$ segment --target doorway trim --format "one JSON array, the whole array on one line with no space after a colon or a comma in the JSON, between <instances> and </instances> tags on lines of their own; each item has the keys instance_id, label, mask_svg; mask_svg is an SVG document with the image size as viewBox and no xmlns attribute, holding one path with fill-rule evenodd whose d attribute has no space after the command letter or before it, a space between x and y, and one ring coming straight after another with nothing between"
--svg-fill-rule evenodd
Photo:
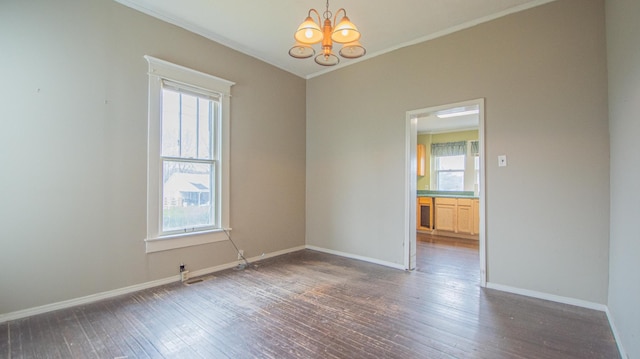
<instances>
[{"instance_id":1,"label":"doorway trim","mask_svg":"<svg viewBox=\"0 0 640 359\"><path fill-rule=\"evenodd\" d=\"M485 287L487 282L486 253L486 172L485 140L485 98L479 98L460 102L406 111L406 136L405 141L406 145L405 172L406 176L405 187L406 200L405 215L404 266L406 270L415 270L417 244L416 243L417 213L416 209L417 193L417 171L416 167L417 161L417 122L420 115L453 107L457 107L477 105L479 109L478 133L480 162L479 207L480 217L479 232L480 286Z\"/></svg>"}]
</instances>

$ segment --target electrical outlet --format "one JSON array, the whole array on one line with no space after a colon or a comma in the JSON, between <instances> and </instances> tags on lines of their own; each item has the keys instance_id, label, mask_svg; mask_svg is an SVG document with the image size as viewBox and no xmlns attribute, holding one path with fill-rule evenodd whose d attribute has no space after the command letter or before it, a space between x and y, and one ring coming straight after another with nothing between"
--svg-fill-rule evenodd
<instances>
[{"instance_id":1,"label":"electrical outlet","mask_svg":"<svg viewBox=\"0 0 640 359\"><path fill-rule=\"evenodd\" d=\"M244 255L244 250L239 250L238 253L238 258L236 259L241 260L242 260Z\"/></svg>"}]
</instances>

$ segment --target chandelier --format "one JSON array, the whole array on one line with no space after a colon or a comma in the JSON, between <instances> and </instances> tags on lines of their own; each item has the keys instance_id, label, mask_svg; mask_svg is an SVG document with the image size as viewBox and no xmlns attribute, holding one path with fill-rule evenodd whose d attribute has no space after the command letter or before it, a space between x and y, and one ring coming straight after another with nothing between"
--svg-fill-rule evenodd
<instances>
[{"instance_id":1,"label":"chandelier","mask_svg":"<svg viewBox=\"0 0 640 359\"><path fill-rule=\"evenodd\" d=\"M366 50L358 41L361 35L354 24L350 21L346 14L346 10L343 7L338 10L333 18L333 23L331 20L333 14L329 9L329 1L327 0L326 5L326 10L323 14L324 20L322 28L320 26L321 22L320 15L316 9L310 9L307 18L298 28L294 35L296 41L293 47L289 51L290 56L301 59L308 58L315 55L315 50L311 45L322 43L322 53L315 57L315 62L324 66L333 66L338 64L341 60L332 52L333 42L342 44L339 54L343 57L349 59L358 58L366 54ZM339 22L335 23L341 11L343 14ZM316 14L318 23L312 17L312 13Z\"/></svg>"}]
</instances>

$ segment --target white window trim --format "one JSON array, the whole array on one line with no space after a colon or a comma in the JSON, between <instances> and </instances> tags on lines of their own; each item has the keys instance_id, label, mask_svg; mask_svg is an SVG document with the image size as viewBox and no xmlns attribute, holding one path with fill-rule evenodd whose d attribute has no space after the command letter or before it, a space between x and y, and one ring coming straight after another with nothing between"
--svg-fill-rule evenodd
<instances>
[{"instance_id":1,"label":"white window trim","mask_svg":"<svg viewBox=\"0 0 640 359\"><path fill-rule=\"evenodd\" d=\"M204 73L149 56L145 55L149 68L148 131L147 192L147 236L145 240L147 253L174 249L226 240L227 236L222 229L229 229L230 217L229 183L230 135L230 89L235 83ZM221 141L219 145L221 152L220 194L221 204L220 224L222 228L204 231L161 236L161 229L160 208L162 202L161 189L160 151L161 127L160 122L162 79L197 87L220 94L221 110Z\"/></svg>"}]
</instances>

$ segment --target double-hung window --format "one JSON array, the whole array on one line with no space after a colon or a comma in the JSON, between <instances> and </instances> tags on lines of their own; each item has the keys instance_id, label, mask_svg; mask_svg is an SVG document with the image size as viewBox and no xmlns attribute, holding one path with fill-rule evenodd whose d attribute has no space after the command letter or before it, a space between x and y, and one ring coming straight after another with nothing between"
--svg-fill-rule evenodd
<instances>
[{"instance_id":1,"label":"double-hung window","mask_svg":"<svg viewBox=\"0 0 640 359\"><path fill-rule=\"evenodd\" d=\"M457 155L453 156L436 156L436 178L437 190L444 191L464 191L465 163L465 155Z\"/></svg>"},{"instance_id":2,"label":"double-hung window","mask_svg":"<svg viewBox=\"0 0 640 359\"><path fill-rule=\"evenodd\" d=\"M219 142L220 106L219 98L216 94L166 80L162 80L161 145L160 156L162 175L162 183L161 234L172 234L219 228L218 194L220 185L215 175L220 163L216 144Z\"/></svg>"},{"instance_id":3,"label":"double-hung window","mask_svg":"<svg viewBox=\"0 0 640 359\"><path fill-rule=\"evenodd\" d=\"M466 141L460 141L458 142L437 143L431 144L431 154L434 161L433 173L435 174L435 189L442 191L464 191L465 185L465 168L467 149L467 145Z\"/></svg>"},{"instance_id":4,"label":"double-hung window","mask_svg":"<svg viewBox=\"0 0 640 359\"><path fill-rule=\"evenodd\" d=\"M144 56L149 64L149 95L147 224L146 250L151 252L207 243L225 239L223 229L228 228L229 218L229 113L229 100L232 82L148 56Z\"/></svg>"}]
</instances>

